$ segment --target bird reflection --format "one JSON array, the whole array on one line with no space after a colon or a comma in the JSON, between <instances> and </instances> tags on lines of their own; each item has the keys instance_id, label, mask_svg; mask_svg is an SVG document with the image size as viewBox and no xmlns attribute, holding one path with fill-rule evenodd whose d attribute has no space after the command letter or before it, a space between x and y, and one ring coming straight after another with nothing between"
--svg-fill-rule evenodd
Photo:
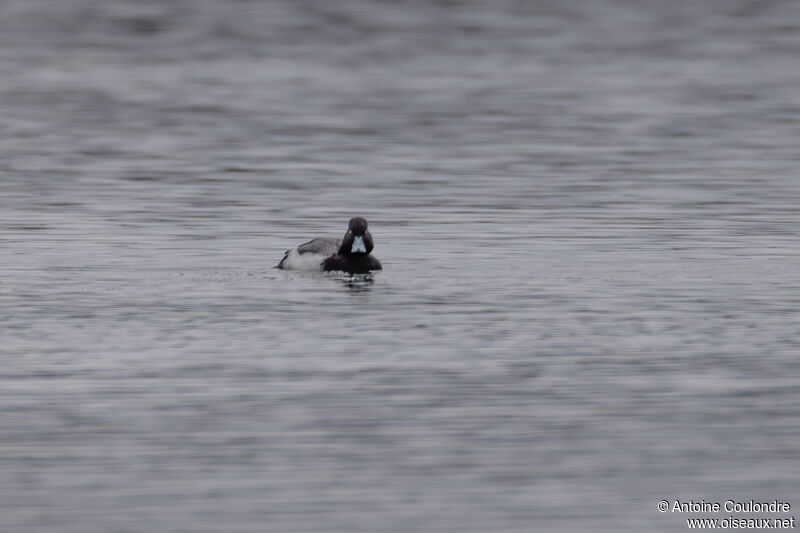
<instances>
[{"instance_id":1,"label":"bird reflection","mask_svg":"<svg viewBox=\"0 0 800 533\"><path fill-rule=\"evenodd\" d=\"M366 274L358 274L344 275L337 278L346 287L352 292L363 292L371 290L374 279L372 275L368 273Z\"/></svg>"}]
</instances>

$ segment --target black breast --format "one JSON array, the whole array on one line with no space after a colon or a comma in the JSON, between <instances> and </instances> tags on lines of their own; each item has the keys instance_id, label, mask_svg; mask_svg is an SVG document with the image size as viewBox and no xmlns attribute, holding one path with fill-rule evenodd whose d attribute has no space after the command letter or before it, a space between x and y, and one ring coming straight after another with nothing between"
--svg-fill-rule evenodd
<instances>
[{"instance_id":1,"label":"black breast","mask_svg":"<svg viewBox=\"0 0 800 533\"><path fill-rule=\"evenodd\" d=\"M353 274L356 273L366 273L370 271L383 269L380 262L371 255L346 255L336 254L329 257L322 262L322 271L342 271Z\"/></svg>"}]
</instances>

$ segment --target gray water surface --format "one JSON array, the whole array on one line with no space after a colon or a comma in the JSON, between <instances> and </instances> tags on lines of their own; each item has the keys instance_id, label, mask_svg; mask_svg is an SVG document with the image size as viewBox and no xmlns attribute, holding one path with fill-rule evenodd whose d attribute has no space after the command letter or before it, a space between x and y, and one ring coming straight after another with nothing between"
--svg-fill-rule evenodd
<instances>
[{"instance_id":1,"label":"gray water surface","mask_svg":"<svg viewBox=\"0 0 800 533\"><path fill-rule=\"evenodd\" d=\"M684 531L686 515L658 513L658 500L782 500L800 507L800 5L788 1L406 2L326 2L11 0L0 3L0 528L9 532L555 532ZM368 218L383 268L370 283L352 283L343 276L273 270L285 249L317 236L340 237L355 214Z\"/></svg>"}]
</instances>

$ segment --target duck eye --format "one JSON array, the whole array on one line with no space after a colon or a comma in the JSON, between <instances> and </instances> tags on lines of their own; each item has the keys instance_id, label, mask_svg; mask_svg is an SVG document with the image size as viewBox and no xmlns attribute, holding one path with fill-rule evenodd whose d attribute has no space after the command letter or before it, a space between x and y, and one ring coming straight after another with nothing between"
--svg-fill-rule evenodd
<instances>
[{"instance_id":1,"label":"duck eye","mask_svg":"<svg viewBox=\"0 0 800 533\"><path fill-rule=\"evenodd\" d=\"M352 230L348 230L348 234L352 234Z\"/></svg>"}]
</instances>

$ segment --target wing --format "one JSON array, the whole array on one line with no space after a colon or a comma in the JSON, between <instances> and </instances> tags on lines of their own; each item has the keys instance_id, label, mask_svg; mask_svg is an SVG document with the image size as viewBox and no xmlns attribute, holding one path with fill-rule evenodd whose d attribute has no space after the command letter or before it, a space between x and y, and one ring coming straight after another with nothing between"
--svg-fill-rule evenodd
<instances>
[{"instance_id":1,"label":"wing","mask_svg":"<svg viewBox=\"0 0 800 533\"><path fill-rule=\"evenodd\" d=\"M276 268L281 269L306 269L309 264L309 260L313 260L315 256L319 256L319 263L326 257L336 254L341 244L341 240L332 238L316 238L293 249L287 250ZM305 256L302 261L298 261L301 256Z\"/></svg>"},{"instance_id":2,"label":"wing","mask_svg":"<svg viewBox=\"0 0 800 533\"><path fill-rule=\"evenodd\" d=\"M327 256L335 254L338 250L341 244L341 240L332 238L316 238L297 247L298 254L302 254L309 253L323 255Z\"/></svg>"}]
</instances>

